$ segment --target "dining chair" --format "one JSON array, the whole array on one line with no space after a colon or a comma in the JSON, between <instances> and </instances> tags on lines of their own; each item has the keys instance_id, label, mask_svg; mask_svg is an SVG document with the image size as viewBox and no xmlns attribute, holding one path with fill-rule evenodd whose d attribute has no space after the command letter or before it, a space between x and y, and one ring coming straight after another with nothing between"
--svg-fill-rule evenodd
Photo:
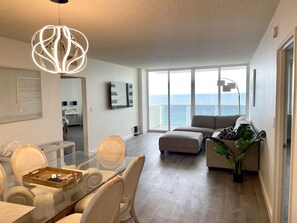
<instances>
[{"instance_id":1,"label":"dining chair","mask_svg":"<svg viewBox=\"0 0 297 223\"><path fill-rule=\"evenodd\" d=\"M54 214L52 206L53 206L53 201L51 198L50 194L46 194L44 193L40 196L36 195L29 189L21 185L15 186L8 188L7 183L9 180L4 169L0 163L0 198L5 202L13 203L31 206L35 206L38 202L38 200L46 198L46 202L44 199L43 201L43 205L40 205L32 211L32 215L33 219L38 221L39 220L45 217L49 217Z\"/></svg>"},{"instance_id":2,"label":"dining chair","mask_svg":"<svg viewBox=\"0 0 297 223\"><path fill-rule=\"evenodd\" d=\"M94 157L82 163L75 167L76 169L89 171L93 176L88 178L91 179L87 182L93 182L93 184L87 183L86 186L86 190L91 191L89 190L94 190L99 187L99 183L103 182L109 179L115 175L115 172L119 172L123 170L125 166L125 158L126 148L124 140L120 136L116 135L111 135L104 138L97 147L96 154ZM97 172L101 174L101 178L100 179ZM93 167L93 163L95 163L95 168Z\"/></svg>"},{"instance_id":3,"label":"dining chair","mask_svg":"<svg viewBox=\"0 0 297 223\"><path fill-rule=\"evenodd\" d=\"M94 195L86 207L82 214L78 213L72 214L58 221L57 223L95 223L99 222L108 223L119 223L119 217L120 205L123 189L123 180L120 176L116 176L101 186L94 194Z\"/></svg>"},{"instance_id":4,"label":"dining chair","mask_svg":"<svg viewBox=\"0 0 297 223\"><path fill-rule=\"evenodd\" d=\"M19 185L23 185L23 181L22 179L23 175L27 174L39 168L43 168L47 166L48 166L47 159L45 155L40 148L37 147L33 145L28 144L24 144L24 145L19 146L13 153L11 157L11 163L10 161L12 171L14 175L16 181Z\"/></svg>"},{"instance_id":5,"label":"dining chair","mask_svg":"<svg viewBox=\"0 0 297 223\"><path fill-rule=\"evenodd\" d=\"M129 222L133 219L135 223L139 223L139 221L136 215L134 204L135 204L135 198L136 192L140 177L144 164L145 160L145 156L143 155L139 155L133 159L124 172L122 176L124 181L125 186L122 198L122 200L120 208L120 221L124 223L125 222ZM128 215L128 219L126 214L131 214L129 215L131 216Z\"/></svg>"},{"instance_id":6,"label":"dining chair","mask_svg":"<svg viewBox=\"0 0 297 223\"><path fill-rule=\"evenodd\" d=\"M36 207L33 212L34 219L42 219L43 217L50 216L54 215L54 211L55 212L61 211L67 202L65 198L66 194L61 189L57 188L53 188L41 185L26 183L22 180L23 176L37 169L47 167L48 165L47 159L45 155L41 149L33 145L29 144L24 144L15 149L12 155L10 164L14 179L19 187L14 187L11 191L7 193L10 197L8 201L13 203L17 203L25 205L31 205Z\"/></svg>"},{"instance_id":7,"label":"dining chair","mask_svg":"<svg viewBox=\"0 0 297 223\"><path fill-rule=\"evenodd\" d=\"M117 172L121 171L121 167L123 169L125 165L125 158L126 148L124 140L120 136L116 135L111 135L104 138L97 147L96 154L94 157L78 165L70 165L62 167L68 169L75 169L83 171L83 178L84 186L80 193L89 193L99 187L101 183L111 178ZM95 163L96 167L93 167L93 163Z\"/></svg>"},{"instance_id":8,"label":"dining chair","mask_svg":"<svg viewBox=\"0 0 297 223\"><path fill-rule=\"evenodd\" d=\"M33 204L34 195L28 188L21 186L14 186L8 189L7 182L8 182L7 177L5 170L1 164L0 165L0 200L3 201L12 203L16 203L26 205L32 206Z\"/></svg>"},{"instance_id":9,"label":"dining chair","mask_svg":"<svg viewBox=\"0 0 297 223\"><path fill-rule=\"evenodd\" d=\"M28 204L36 207L34 210L35 218L41 218L45 214L50 215L54 212L61 212L68 203L98 188L102 180L102 174L95 168L90 168L87 170L81 170L82 174L82 183L76 184L76 186L66 191L59 188L53 188L41 185L31 184L29 183L25 185L22 179L23 175L27 174L37 169L47 167L48 163L46 156L41 149L33 145L27 144L18 147L13 153L11 160L11 168L15 179L18 185L23 185L31 189L29 191L23 188L14 188L15 192L10 198L16 200L20 197L24 198L18 202L21 204ZM46 211L43 210L46 206ZM19 197L16 197L17 193Z\"/></svg>"},{"instance_id":10,"label":"dining chair","mask_svg":"<svg viewBox=\"0 0 297 223\"><path fill-rule=\"evenodd\" d=\"M77 169L82 169L83 166L85 166L90 163L96 161L96 167L101 170L115 170L122 167L125 160L126 148L124 140L119 136L117 135L111 135L106 137L100 142L100 143L97 148L96 152L96 156L89 160L77 166Z\"/></svg>"},{"instance_id":11,"label":"dining chair","mask_svg":"<svg viewBox=\"0 0 297 223\"><path fill-rule=\"evenodd\" d=\"M2 165L0 163L0 200L3 201L4 197L4 193L6 192L7 188L7 186L6 173Z\"/></svg>"},{"instance_id":12,"label":"dining chair","mask_svg":"<svg viewBox=\"0 0 297 223\"><path fill-rule=\"evenodd\" d=\"M129 222L133 220L134 220L134 222L138 223L139 221L136 215L134 206L135 196L139 180L144 164L145 160L145 156L143 155L139 155L132 160L122 175L124 183L124 189L121 203L120 208L120 221L123 222ZM88 205L88 204L92 198L94 196L95 192L93 192L78 202L75 207L75 212L80 213L82 213Z\"/></svg>"}]
</instances>

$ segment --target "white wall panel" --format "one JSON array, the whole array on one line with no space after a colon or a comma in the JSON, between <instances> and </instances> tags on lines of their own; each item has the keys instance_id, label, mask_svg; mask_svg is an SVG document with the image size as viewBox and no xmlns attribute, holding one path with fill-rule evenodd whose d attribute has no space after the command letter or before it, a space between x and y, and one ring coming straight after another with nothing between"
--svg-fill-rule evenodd
<instances>
[{"instance_id":1,"label":"white wall panel","mask_svg":"<svg viewBox=\"0 0 297 223\"><path fill-rule=\"evenodd\" d=\"M10 140L17 140L21 143L41 144L47 142L55 140L62 140L62 134L61 112L60 99L60 84L59 76L43 72L41 72L42 109L42 118L33 120L16 122L3 124L0 124L0 145ZM19 68L25 69L38 70L31 59L31 48L30 44L0 37L0 67Z\"/></svg>"},{"instance_id":2,"label":"white wall panel","mask_svg":"<svg viewBox=\"0 0 297 223\"><path fill-rule=\"evenodd\" d=\"M263 188L265 198L268 206L268 209L271 219L274 213L272 209L275 196L274 189L275 171L274 173L275 156L276 150L281 148L276 148L274 136L275 132L274 124L276 100L276 71L277 67L276 64L277 60L276 57L278 48L287 40L294 31L294 28L297 24L297 3L293 0L282 0L279 5L277 10L266 31L250 63L250 69L251 73L255 68L257 73L256 90L256 106L254 107L250 103L250 117L254 125L258 130L263 129L266 131L267 135L266 141L264 147L261 152L261 169L259 175ZM278 34L277 38L272 38L272 31L274 26L278 26ZM297 222L297 212L293 217L292 222ZM293 196L293 202L295 206L297 201L297 196ZM296 179L295 186L297 181Z\"/></svg>"},{"instance_id":3,"label":"white wall panel","mask_svg":"<svg viewBox=\"0 0 297 223\"><path fill-rule=\"evenodd\" d=\"M87 115L87 127L88 139L87 139L89 151L94 151L102 138L111 134L116 134L125 138L133 136L131 128L136 125L139 125L138 100L138 80L137 69L113 64L89 58L87 66L83 71L73 76L82 77L86 77ZM43 113L41 119L3 124L0 124L0 145L11 139L17 140L23 143L42 144L51 141L58 140L62 140L61 99L60 77L57 75L41 72L42 104L42 109ZM30 69L37 70L31 59L31 48L30 44L0 37L0 67L6 67ZM114 110L109 109L108 81L115 81L133 83L133 107Z\"/></svg>"}]
</instances>

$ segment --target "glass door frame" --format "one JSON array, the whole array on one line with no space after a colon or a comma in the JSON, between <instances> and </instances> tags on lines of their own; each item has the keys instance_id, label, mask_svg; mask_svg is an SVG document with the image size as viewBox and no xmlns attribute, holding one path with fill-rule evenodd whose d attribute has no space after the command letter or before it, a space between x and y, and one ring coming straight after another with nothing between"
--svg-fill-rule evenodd
<instances>
[{"instance_id":1,"label":"glass door frame","mask_svg":"<svg viewBox=\"0 0 297 223\"><path fill-rule=\"evenodd\" d=\"M170 72L173 71L186 70L190 70L191 74L191 105L190 114L192 118L195 113L195 105L196 107L195 100L195 72L196 70L209 69L218 69L218 80L221 79L221 69L227 67L236 67L245 66L246 68L246 99L245 97L246 104L246 108L245 112L247 116L248 115L249 107L249 96L248 98L249 92L249 64L238 64L236 65L212 66L200 67L183 68L171 69L151 69L147 70L148 77L147 80L149 80L149 72L151 72L166 71L168 76L168 96L167 94L168 102L168 109L167 113L168 115L167 119L168 123L168 127L167 130L159 130L151 129L150 125L149 124L150 117L149 116L148 118L148 131L161 132L171 131L170 130L171 126L170 117L170 108L171 104L170 97ZM220 86L218 86L218 115L222 114L221 113L221 93ZM147 106L149 109L149 92L148 90L147 97ZM149 81L147 81L147 89L149 89ZM150 115L148 111L148 116Z\"/></svg>"},{"instance_id":2,"label":"glass door frame","mask_svg":"<svg viewBox=\"0 0 297 223\"><path fill-rule=\"evenodd\" d=\"M286 112L284 98L286 93L285 80L285 75L283 75L286 71L286 65L285 61L286 55L286 50L289 46L293 44L293 60L296 65L296 57L297 29L296 27L294 34L285 41L284 44L279 47L277 51L277 64L276 87L276 93L275 118L274 122L275 128L275 152L274 185L275 185L273 193L274 192L272 212L272 222L282 222L284 217L283 213L284 201L284 187L283 182L284 176L284 154L283 150L284 142L284 134L283 132L286 126L285 118ZM294 167L293 169L295 153L295 148L297 148L297 143L293 136L296 131L296 125L294 121L297 109L296 103L294 103L292 113L291 140L291 145L290 188L293 186L292 177L294 174ZM292 190L289 191L288 218L288 222L291 222L291 219L293 211L292 202L291 202L294 195ZM293 89L297 88L296 87L296 79L297 75L295 67L293 65ZM294 91L292 100L295 100L297 97L296 91Z\"/></svg>"}]
</instances>

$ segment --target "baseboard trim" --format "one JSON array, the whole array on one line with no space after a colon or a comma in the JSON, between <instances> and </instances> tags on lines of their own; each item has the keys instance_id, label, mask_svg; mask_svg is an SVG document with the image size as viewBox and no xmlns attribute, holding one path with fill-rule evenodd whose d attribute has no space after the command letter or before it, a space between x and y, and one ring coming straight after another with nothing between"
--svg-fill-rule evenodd
<instances>
[{"instance_id":1,"label":"baseboard trim","mask_svg":"<svg viewBox=\"0 0 297 223\"><path fill-rule=\"evenodd\" d=\"M266 189L262 176L261 172L259 171L258 175L262 192L266 206L267 210L268 210L268 214L270 221L271 223L272 221L272 208L270 203L268 197Z\"/></svg>"},{"instance_id":2,"label":"baseboard trim","mask_svg":"<svg viewBox=\"0 0 297 223\"><path fill-rule=\"evenodd\" d=\"M132 133L130 134L121 138L125 139L124 140L130 139L130 138L134 137L134 134Z\"/></svg>"}]
</instances>

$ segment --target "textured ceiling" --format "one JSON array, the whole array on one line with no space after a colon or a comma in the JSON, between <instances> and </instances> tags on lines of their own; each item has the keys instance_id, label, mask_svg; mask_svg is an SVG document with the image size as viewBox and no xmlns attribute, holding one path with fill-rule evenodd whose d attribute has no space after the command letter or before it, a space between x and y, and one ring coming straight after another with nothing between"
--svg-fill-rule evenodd
<instances>
[{"instance_id":1,"label":"textured ceiling","mask_svg":"<svg viewBox=\"0 0 297 223\"><path fill-rule=\"evenodd\" d=\"M68 4L60 5L60 16L62 24L80 30L88 37L91 46L87 56L109 62L137 68L150 68L148 69L219 65L248 63L256 49L277 7L279 0L69 0ZM28 42L34 33L45 25L58 23L58 5L48 0L0 0L0 36Z\"/></svg>"}]
</instances>

